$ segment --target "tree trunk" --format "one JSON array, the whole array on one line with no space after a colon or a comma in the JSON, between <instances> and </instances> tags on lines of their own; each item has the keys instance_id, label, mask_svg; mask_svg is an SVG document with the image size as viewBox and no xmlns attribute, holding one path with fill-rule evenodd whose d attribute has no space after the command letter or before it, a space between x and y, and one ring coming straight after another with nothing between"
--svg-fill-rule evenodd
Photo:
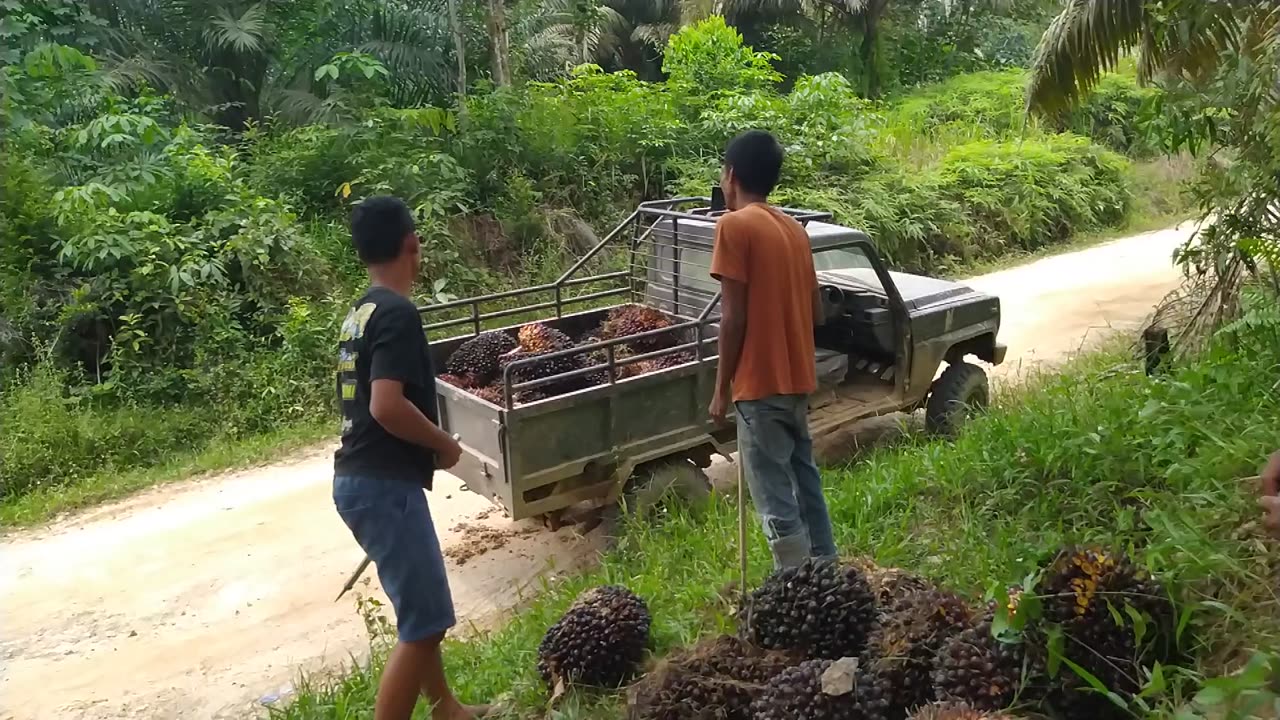
<instances>
[{"instance_id":1,"label":"tree trunk","mask_svg":"<svg viewBox=\"0 0 1280 720\"><path fill-rule=\"evenodd\" d=\"M447 0L447 5L450 27L454 36L455 52L457 65L456 90L459 97L465 97L468 84L467 80L465 46L465 33L458 16L457 0Z\"/></svg>"},{"instance_id":2,"label":"tree trunk","mask_svg":"<svg viewBox=\"0 0 1280 720\"><path fill-rule=\"evenodd\" d=\"M888 4L888 0L871 0L861 16L863 27L860 55L864 78L864 95L869 99L878 98L881 92L881 82L878 52L879 29L880 20Z\"/></svg>"},{"instance_id":3,"label":"tree trunk","mask_svg":"<svg viewBox=\"0 0 1280 720\"><path fill-rule=\"evenodd\" d=\"M492 70L494 83L500 87L506 87L511 85L510 55L509 38L505 13L505 0L489 0L489 28L492 51Z\"/></svg>"}]
</instances>

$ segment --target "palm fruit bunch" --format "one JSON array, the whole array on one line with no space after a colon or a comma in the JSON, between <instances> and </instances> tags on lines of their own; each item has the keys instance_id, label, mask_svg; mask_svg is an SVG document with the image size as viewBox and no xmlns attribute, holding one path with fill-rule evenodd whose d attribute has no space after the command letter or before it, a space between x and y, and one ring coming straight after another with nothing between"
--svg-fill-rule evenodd
<instances>
[{"instance_id":1,"label":"palm fruit bunch","mask_svg":"<svg viewBox=\"0 0 1280 720\"><path fill-rule=\"evenodd\" d=\"M907 720L1018 720L1014 717L998 711L985 711L976 709L971 706L961 703L942 702L924 706L909 715Z\"/></svg>"},{"instance_id":2,"label":"palm fruit bunch","mask_svg":"<svg viewBox=\"0 0 1280 720\"><path fill-rule=\"evenodd\" d=\"M542 323L532 323L521 328L518 333L519 347L499 357L499 369L503 370L513 362L574 348L572 340L562 332ZM579 369L582 361L581 356L570 355L545 360L521 367L513 372L512 382L519 383L545 378ZM552 394L571 391L583 386L583 378L577 377L537 388Z\"/></svg>"},{"instance_id":3,"label":"palm fruit bunch","mask_svg":"<svg viewBox=\"0 0 1280 720\"><path fill-rule=\"evenodd\" d=\"M856 657L863 649L876 619L876 604L870 587L862 571L855 567L843 567L834 562L811 560L798 567L781 569L771 574L762 585L751 594L748 627L752 641L758 646L766 649L802 652L810 657L833 659Z\"/></svg>"},{"instance_id":4,"label":"palm fruit bunch","mask_svg":"<svg viewBox=\"0 0 1280 720\"><path fill-rule=\"evenodd\" d=\"M602 586L583 593L545 635L538 648L538 671L551 688L561 684L608 688L614 688L634 677L640 669L650 638L651 616L644 601L624 586Z\"/></svg>"},{"instance_id":5,"label":"palm fruit bunch","mask_svg":"<svg viewBox=\"0 0 1280 720\"><path fill-rule=\"evenodd\" d=\"M1043 619L1060 627L1066 640L1066 656L1102 682L1111 691L1125 698L1139 691L1146 665L1155 660L1167 661L1172 645L1173 607L1158 583L1126 556L1098 548L1083 547L1063 549L1045 571L1041 593L1044 597ZM1118 707L1094 691L1070 670L1063 670L1064 684L1049 700L1067 718L1104 718L1125 716ZM1130 610L1138 614L1146 626L1141 646Z\"/></svg>"},{"instance_id":6,"label":"palm fruit bunch","mask_svg":"<svg viewBox=\"0 0 1280 720\"><path fill-rule=\"evenodd\" d=\"M1006 642L995 637L992 631L993 617L989 612L943 642L936 657L933 677L935 693L940 699L964 702L981 711L994 711L1006 708L1019 698L1023 689L1024 667L1026 657L1025 646L1021 643Z\"/></svg>"},{"instance_id":7,"label":"palm fruit bunch","mask_svg":"<svg viewBox=\"0 0 1280 720\"><path fill-rule=\"evenodd\" d=\"M695 353L691 351L679 351L655 357L651 361L655 370L663 370L694 362L697 360Z\"/></svg>"},{"instance_id":8,"label":"palm fruit bunch","mask_svg":"<svg viewBox=\"0 0 1280 720\"><path fill-rule=\"evenodd\" d=\"M436 379L457 388L469 390L481 386L476 377L467 375L458 375L450 373L444 373L436 376Z\"/></svg>"},{"instance_id":9,"label":"palm fruit bunch","mask_svg":"<svg viewBox=\"0 0 1280 720\"><path fill-rule=\"evenodd\" d=\"M496 378L499 368L499 357L517 347L516 341L507 333L499 331L493 331L480 334L464 342L451 354L446 362L446 373L461 378L470 378L471 386L487 385Z\"/></svg>"},{"instance_id":10,"label":"palm fruit bunch","mask_svg":"<svg viewBox=\"0 0 1280 720\"><path fill-rule=\"evenodd\" d=\"M500 385L488 385L482 387L476 388L470 391L474 396L498 406L504 406L505 401L503 387Z\"/></svg>"},{"instance_id":11,"label":"palm fruit bunch","mask_svg":"<svg viewBox=\"0 0 1280 720\"><path fill-rule=\"evenodd\" d=\"M856 693L830 694L824 691L822 678L835 661L825 659L813 659L783 671L770 680L764 687L752 705L753 720L863 720L867 717L856 697Z\"/></svg>"},{"instance_id":12,"label":"palm fruit bunch","mask_svg":"<svg viewBox=\"0 0 1280 720\"><path fill-rule=\"evenodd\" d=\"M752 720L752 703L766 683L793 664L792 659L782 654L762 652L732 636L721 636L664 663L637 686L629 699L630 720Z\"/></svg>"},{"instance_id":13,"label":"palm fruit bunch","mask_svg":"<svg viewBox=\"0 0 1280 720\"><path fill-rule=\"evenodd\" d=\"M879 610L882 615L892 612L902 603L911 601L917 593L936 589L934 585L920 576L900 569L881 567L869 558L862 557L851 560L850 564L861 569L872 588Z\"/></svg>"},{"instance_id":14,"label":"palm fruit bunch","mask_svg":"<svg viewBox=\"0 0 1280 720\"><path fill-rule=\"evenodd\" d=\"M891 706L901 712L926 704L934 699L934 674L939 651L944 643L972 623L975 612L959 595L939 589L930 588L908 594L897 600L892 610L882 614L879 625L873 632L861 659L863 667L872 672L876 682L882 685Z\"/></svg>"},{"instance_id":15,"label":"palm fruit bunch","mask_svg":"<svg viewBox=\"0 0 1280 720\"><path fill-rule=\"evenodd\" d=\"M583 367L604 366L586 376L586 385L591 386L609 384L608 353L607 349L597 349L583 354L582 363ZM613 347L614 355L616 376L619 381L640 373L635 370L638 363L618 364L623 360L635 354L625 345L618 345ZM586 345L601 342L601 338L592 335L584 338L579 344Z\"/></svg>"},{"instance_id":16,"label":"palm fruit bunch","mask_svg":"<svg viewBox=\"0 0 1280 720\"><path fill-rule=\"evenodd\" d=\"M601 338L608 340L631 336L673 326L672 321L661 311L644 305L630 304L610 309L600 329ZM672 347L678 342L675 331L632 340L629 344L635 353L642 354Z\"/></svg>"}]
</instances>

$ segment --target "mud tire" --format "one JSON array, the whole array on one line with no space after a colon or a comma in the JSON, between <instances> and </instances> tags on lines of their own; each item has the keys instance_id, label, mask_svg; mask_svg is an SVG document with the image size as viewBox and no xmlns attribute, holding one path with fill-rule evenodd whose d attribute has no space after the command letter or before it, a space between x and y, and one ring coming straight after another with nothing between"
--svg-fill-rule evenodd
<instances>
[{"instance_id":1,"label":"mud tire","mask_svg":"<svg viewBox=\"0 0 1280 720\"><path fill-rule=\"evenodd\" d=\"M957 362L949 365L934 384L926 405L925 428L931 434L946 437L956 437L965 422L973 415L986 409L990 400L989 382L985 371L979 366L965 362Z\"/></svg>"}]
</instances>

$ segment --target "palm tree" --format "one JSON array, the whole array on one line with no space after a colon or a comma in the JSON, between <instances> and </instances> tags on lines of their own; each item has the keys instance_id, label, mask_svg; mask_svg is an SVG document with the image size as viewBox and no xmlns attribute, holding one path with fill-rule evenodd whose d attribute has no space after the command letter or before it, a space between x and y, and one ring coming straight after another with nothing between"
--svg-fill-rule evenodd
<instances>
[{"instance_id":1,"label":"palm tree","mask_svg":"<svg viewBox=\"0 0 1280 720\"><path fill-rule=\"evenodd\" d=\"M248 2L244 0L91 0L92 12L107 21L109 31L104 51L109 68L120 84L139 79L170 93L189 108L213 117L214 121L235 131L277 109L299 120L324 120L331 109L312 74L338 52L355 50L376 57L390 72L390 101L401 106L437 101L447 95L450 84L465 83L464 75L449 83L449 61L462 58L450 49L451 32L443 0L334 0L325 3L303 0Z\"/></svg>"}]
</instances>

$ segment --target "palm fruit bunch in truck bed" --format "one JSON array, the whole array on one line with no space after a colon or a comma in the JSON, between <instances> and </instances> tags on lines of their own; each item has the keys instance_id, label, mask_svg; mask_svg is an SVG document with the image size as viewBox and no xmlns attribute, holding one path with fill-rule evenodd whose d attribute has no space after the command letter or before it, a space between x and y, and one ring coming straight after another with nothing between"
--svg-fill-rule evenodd
<instances>
[{"instance_id":1,"label":"palm fruit bunch in truck bed","mask_svg":"<svg viewBox=\"0 0 1280 720\"><path fill-rule=\"evenodd\" d=\"M610 310L600 329L600 338L607 340L633 336L670 327L674 324L670 318L661 311L647 306L636 304L628 304ZM673 331L632 340L627 343L636 354L643 354L673 347L678 343L677 333Z\"/></svg>"},{"instance_id":2,"label":"palm fruit bunch in truck bed","mask_svg":"<svg viewBox=\"0 0 1280 720\"><path fill-rule=\"evenodd\" d=\"M521 328L518 333L519 347L499 357L500 372L511 364L521 360L536 358L575 347L571 339L564 333L543 323L532 323ZM560 357L542 359L517 368L512 372L512 383L521 383L545 378L579 369L583 366L584 358L579 354ZM585 384L585 379L577 377L538 387L537 389L553 394L573 391Z\"/></svg>"},{"instance_id":3,"label":"palm fruit bunch in truck bed","mask_svg":"<svg viewBox=\"0 0 1280 720\"><path fill-rule=\"evenodd\" d=\"M601 586L583 593L545 635L538 649L538 671L549 687L576 685L604 688L616 688L636 675L640 670L650 639L651 616L644 601L624 586Z\"/></svg>"},{"instance_id":4,"label":"palm fruit bunch in truck bed","mask_svg":"<svg viewBox=\"0 0 1280 720\"><path fill-rule=\"evenodd\" d=\"M476 387L486 385L496 379L499 368L499 357L517 348L517 342L509 334L500 331L484 332L462 343L448 358L445 370L448 375L458 378L467 384L461 387Z\"/></svg>"}]
</instances>

